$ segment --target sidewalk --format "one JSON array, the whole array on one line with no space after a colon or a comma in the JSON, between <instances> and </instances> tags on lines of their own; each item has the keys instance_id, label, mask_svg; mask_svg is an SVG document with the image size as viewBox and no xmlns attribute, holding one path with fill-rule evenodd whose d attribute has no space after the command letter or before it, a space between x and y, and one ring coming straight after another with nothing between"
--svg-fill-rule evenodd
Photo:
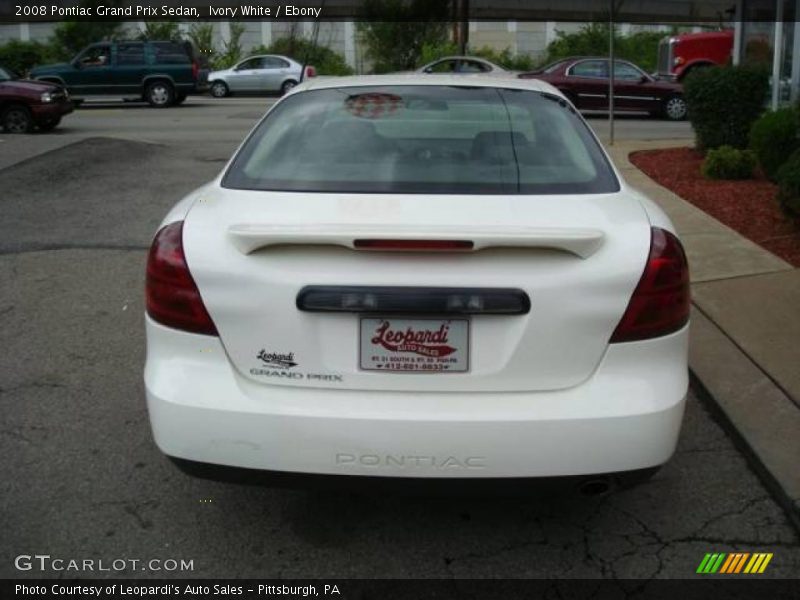
<instances>
[{"instance_id":1,"label":"sidewalk","mask_svg":"<svg viewBox=\"0 0 800 600\"><path fill-rule=\"evenodd\" d=\"M782 502L796 527L800 528L800 375L800 271L656 183L629 162L628 154L640 150L691 145L692 139L620 142L608 149L627 181L659 203L672 219L684 243L690 263L693 301L690 352L690 368L695 378L710 395L722 418L727 421L752 458L757 469Z\"/></svg>"}]
</instances>

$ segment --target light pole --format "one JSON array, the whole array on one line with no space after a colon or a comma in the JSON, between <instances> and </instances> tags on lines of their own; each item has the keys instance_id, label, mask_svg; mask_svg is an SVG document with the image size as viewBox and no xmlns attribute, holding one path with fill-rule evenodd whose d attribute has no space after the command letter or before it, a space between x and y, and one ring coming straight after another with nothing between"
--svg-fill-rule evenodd
<instances>
[{"instance_id":1,"label":"light pole","mask_svg":"<svg viewBox=\"0 0 800 600\"><path fill-rule=\"evenodd\" d=\"M614 104L614 93L615 63L614 58L615 54L614 43L614 0L609 0L609 69L608 67L609 79L608 92L609 96L608 100L609 120L609 145L613 145L615 137Z\"/></svg>"}]
</instances>

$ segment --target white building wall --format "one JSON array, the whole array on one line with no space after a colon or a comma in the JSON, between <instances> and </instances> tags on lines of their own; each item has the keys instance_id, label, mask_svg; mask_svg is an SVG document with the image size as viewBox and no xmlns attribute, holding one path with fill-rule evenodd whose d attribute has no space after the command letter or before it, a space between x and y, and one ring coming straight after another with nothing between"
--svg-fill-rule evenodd
<instances>
[{"instance_id":1,"label":"white building wall","mask_svg":"<svg viewBox=\"0 0 800 600\"><path fill-rule=\"evenodd\" d=\"M261 37L261 23L256 21L242 21L240 22L245 28L240 41L240 43L244 53L249 53L254 48L262 44Z\"/></svg>"},{"instance_id":2,"label":"white building wall","mask_svg":"<svg viewBox=\"0 0 800 600\"><path fill-rule=\"evenodd\" d=\"M518 24L517 35L517 52L531 57L535 60L542 58L546 52L546 48L549 42L548 35L548 22L524 22Z\"/></svg>"}]
</instances>

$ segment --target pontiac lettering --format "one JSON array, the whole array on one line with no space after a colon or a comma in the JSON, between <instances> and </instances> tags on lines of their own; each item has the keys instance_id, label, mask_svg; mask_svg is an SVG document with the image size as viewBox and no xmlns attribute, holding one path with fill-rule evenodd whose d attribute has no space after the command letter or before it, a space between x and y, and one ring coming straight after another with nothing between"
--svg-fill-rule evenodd
<instances>
[{"instance_id":1,"label":"pontiac lettering","mask_svg":"<svg viewBox=\"0 0 800 600\"><path fill-rule=\"evenodd\" d=\"M471 456L459 458L453 456L441 457L426 455L387 455L338 453L335 458L336 464L342 466L388 467L401 468L430 468L442 470L447 469L484 469L486 458L482 456Z\"/></svg>"}]
</instances>

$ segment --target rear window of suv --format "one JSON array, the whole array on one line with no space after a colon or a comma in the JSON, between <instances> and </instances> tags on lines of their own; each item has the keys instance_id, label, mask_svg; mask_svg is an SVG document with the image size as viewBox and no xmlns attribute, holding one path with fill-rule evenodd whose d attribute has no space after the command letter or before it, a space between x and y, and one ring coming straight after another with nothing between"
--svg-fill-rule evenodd
<instances>
[{"instance_id":1,"label":"rear window of suv","mask_svg":"<svg viewBox=\"0 0 800 600\"><path fill-rule=\"evenodd\" d=\"M191 63L191 59L187 50L181 43L161 42L156 42L152 44L155 61L156 64L186 64Z\"/></svg>"},{"instance_id":2,"label":"rear window of suv","mask_svg":"<svg viewBox=\"0 0 800 600\"><path fill-rule=\"evenodd\" d=\"M532 91L485 87L416 86L345 87L298 92L278 104L250 135L223 178L223 187L253 190L368 193L497 194L540 194L607 193L620 190L618 182L604 154L585 123L565 103L554 96Z\"/></svg>"}]
</instances>

